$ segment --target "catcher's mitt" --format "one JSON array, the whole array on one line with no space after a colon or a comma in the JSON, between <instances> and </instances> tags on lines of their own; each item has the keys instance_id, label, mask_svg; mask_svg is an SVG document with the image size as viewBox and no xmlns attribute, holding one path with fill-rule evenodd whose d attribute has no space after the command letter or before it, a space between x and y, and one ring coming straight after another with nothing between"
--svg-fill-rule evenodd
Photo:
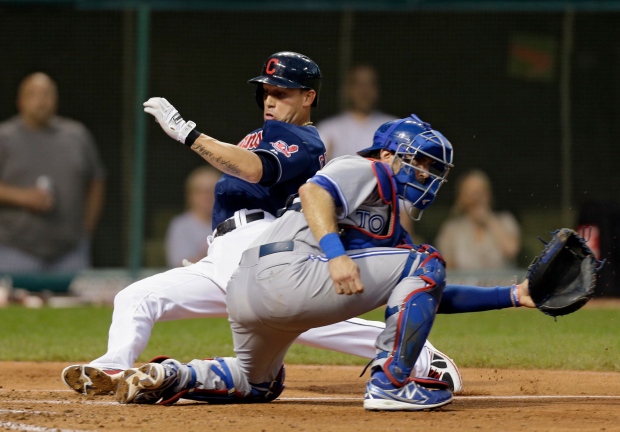
<instances>
[{"instance_id":1,"label":"catcher's mitt","mask_svg":"<svg viewBox=\"0 0 620 432\"><path fill-rule=\"evenodd\" d=\"M563 228L551 233L553 237L546 245L540 256L535 258L528 268L527 276L530 296L539 310L551 316L561 316L577 311L593 297L596 283L596 273L604 263L596 259L594 254L580 235L572 229Z\"/></svg>"}]
</instances>

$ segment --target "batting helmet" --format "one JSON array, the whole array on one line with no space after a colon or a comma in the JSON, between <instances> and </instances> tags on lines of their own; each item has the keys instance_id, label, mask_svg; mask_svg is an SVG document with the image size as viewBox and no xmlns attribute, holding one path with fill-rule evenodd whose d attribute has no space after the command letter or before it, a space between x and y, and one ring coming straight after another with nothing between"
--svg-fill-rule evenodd
<instances>
[{"instance_id":1,"label":"batting helmet","mask_svg":"<svg viewBox=\"0 0 620 432\"><path fill-rule=\"evenodd\" d=\"M256 92L256 100L261 110L264 106L263 95L264 92L262 84L268 84L285 88L296 88L309 90L312 89L317 93L312 105L317 107L321 83L321 73L318 65L307 56L293 52L279 52L272 55L265 61L261 75L247 81L258 85Z\"/></svg>"},{"instance_id":2,"label":"batting helmet","mask_svg":"<svg viewBox=\"0 0 620 432\"><path fill-rule=\"evenodd\" d=\"M433 202L440 187L444 183L449 172L453 165L453 151L451 143L438 131L432 129L430 124L423 121L413 113L410 117L388 122L379 127L375 133L371 147L358 151L359 155L366 156L380 149L385 149L394 152L394 161L399 161L400 166L398 171L394 175L399 197L412 206L406 211L412 219L417 220L421 217L421 212ZM430 173L411 163L412 158L423 156L431 158ZM427 182L421 183L417 180L416 171L422 171L429 175Z\"/></svg>"}]
</instances>

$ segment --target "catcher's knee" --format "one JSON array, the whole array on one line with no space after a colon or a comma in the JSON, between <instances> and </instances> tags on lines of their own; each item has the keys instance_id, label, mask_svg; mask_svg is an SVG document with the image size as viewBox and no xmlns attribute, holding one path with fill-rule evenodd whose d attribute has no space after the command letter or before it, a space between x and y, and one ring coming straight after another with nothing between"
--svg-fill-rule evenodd
<instances>
[{"instance_id":1,"label":"catcher's knee","mask_svg":"<svg viewBox=\"0 0 620 432\"><path fill-rule=\"evenodd\" d=\"M276 399L283 391L285 387L284 381L285 379L285 367L283 364L278 374L274 380L258 384L249 383L252 388L248 402L253 402L257 403L266 402L270 402Z\"/></svg>"},{"instance_id":2,"label":"catcher's knee","mask_svg":"<svg viewBox=\"0 0 620 432\"><path fill-rule=\"evenodd\" d=\"M446 279L445 262L439 253L433 248L429 246L422 255L422 261L418 268L413 272L413 276L417 276L427 284L422 290L429 293L439 302L446 284Z\"/></svg>"}]
</instances>

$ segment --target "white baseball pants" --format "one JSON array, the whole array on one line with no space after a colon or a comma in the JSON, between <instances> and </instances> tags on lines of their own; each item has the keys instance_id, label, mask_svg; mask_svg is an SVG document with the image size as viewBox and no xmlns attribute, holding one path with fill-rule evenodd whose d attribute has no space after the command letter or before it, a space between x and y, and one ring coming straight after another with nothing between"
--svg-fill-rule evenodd
<instances>
[{"instance_id":1,"label":"white baseball pants","mask_svg":"<svg viewBox=\"0 0 620 432\"><path fill-rule=\"evenodd\" d=\"M227 317L225 291L227 282L238 265L242 254L269 225L273 217L245 224L246 209L235 213L238 228L226 234L212 239L207 256L199 262L186 267L176 268L133 283L117 294L114 301L114 310L109 335L107 352L101 357L91 362L92 366L124 370L133 367L139 355L146 347L155 322L184 319L222 317ZM309 330L298 337L295 343L341 352L371 359L376 354L375 341L386 325L382 322L355 318L343 322ZM427 341L416 363L414 374L420 377L428 377L432 345Z\"/></svg>"}]
</instances>

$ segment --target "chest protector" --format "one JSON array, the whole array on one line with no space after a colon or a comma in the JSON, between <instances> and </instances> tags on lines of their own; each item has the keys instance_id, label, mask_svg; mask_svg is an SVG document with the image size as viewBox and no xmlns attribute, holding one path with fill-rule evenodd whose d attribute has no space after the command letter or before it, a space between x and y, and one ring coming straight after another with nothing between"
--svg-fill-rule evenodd
<instances>
[{"instance_id":1,"label":"chest protector","mask_svg":"<svg viewBox=\"0 0 620 432\"><path fill-rule=\"evenodd\" d=\"M374 234L360 227L352 226L340 226L345 231L341 236L341 240L346 250L352 250L369 248L374 247L396 247L403 244L406 233L400 224L399 213L399 204L397 196L397 188L390 169L386 164L375 159L372 163L372 168L378 184L378 191L382 201L385 205L389 206L389 219L386 232L379 234Z\"/></svg>"}]
</instances>

